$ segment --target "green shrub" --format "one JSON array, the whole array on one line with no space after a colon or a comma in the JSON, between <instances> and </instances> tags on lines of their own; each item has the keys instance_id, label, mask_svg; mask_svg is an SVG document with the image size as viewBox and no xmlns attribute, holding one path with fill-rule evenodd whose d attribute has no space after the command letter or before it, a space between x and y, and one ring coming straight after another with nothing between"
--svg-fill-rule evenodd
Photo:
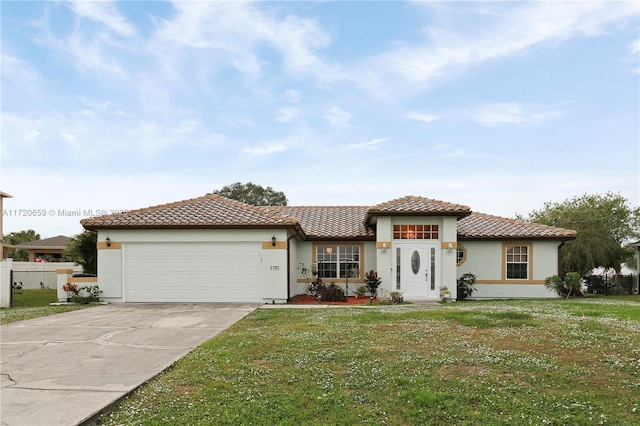
<instances>
[{"instance_id":1,"label":"green shrub","mask_svg":"<svg viewBox=\"0 0 640 426\"><path fill-rule=\"evenodd\" d=\"M556 292L560 297L567 298L570 296L583 296L581 289L581 276L576 272L571 272L566 274L564 280L557 275L550 276L545 279L545 287L547 290Z\"/></svg>"},{"instance_id":2,"label":"green shrub","mask_svg":"<svg viewBox=\"0 0 640 426\"><path fill-rule=\"evenodd\" d=\"M78 292L71 297L71 301L75 303L84 304L95 302L99 302L99 295L103 292L100 290L98 285L92 285L90 286L85 286L78 288Z\"/></svg>"},{"instance_id":3,"label":"green shrub","mask_svg":"<svg viewBox=\"0 0 640 426\"><path fill-rule=\"evenodd\" d=\"M457 300L463 300L471 296L475 290L474 284L476 280L476 276L471 273L464 273L457 281Z\"/></svg>"}]
</instances>

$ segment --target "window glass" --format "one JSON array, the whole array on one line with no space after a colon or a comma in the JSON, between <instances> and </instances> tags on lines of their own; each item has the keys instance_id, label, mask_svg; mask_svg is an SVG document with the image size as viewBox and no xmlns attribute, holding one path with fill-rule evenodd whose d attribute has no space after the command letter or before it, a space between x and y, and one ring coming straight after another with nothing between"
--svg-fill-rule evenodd
<instances>
[{"instance_id":1,"label":"window glass","mask_svg":"<svg viewBox=\"0 0 640 426\"><path fill-rule=\"evenodd\" d=\"M506 246L506 279L528 279L528 271L529 267L528 263L529 253L529 246Z\"/></svg>"},{"instance_id":2,"label":"window glass","mask_svg":"<svg viewBox=\"0 0 640 426\"><path fill-rule=\"evenodd\" d=\"M439 225L394 225L393 236L394 234L394 239L433 239L437 240L439 237Z\"/></svg>"},{"instance_id":3,"label":"window glass","mask_svg":"<svg viewBox=\"0 0 640 426\"><path fill-rule=\"evenodd\" d=\"M318 273L320 278L360 278L360 245L353 246L349 245L318 245L316 248L316 260Z\"/></svg>"}]
</instances>

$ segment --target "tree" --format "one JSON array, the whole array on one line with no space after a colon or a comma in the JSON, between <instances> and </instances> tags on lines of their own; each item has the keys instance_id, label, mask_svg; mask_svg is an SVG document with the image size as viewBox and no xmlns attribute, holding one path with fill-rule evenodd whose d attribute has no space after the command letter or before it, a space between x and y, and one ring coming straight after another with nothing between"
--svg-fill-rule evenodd
<instances>
[{"instance_id":1,"label":"tree","mask_svg":"<svg viewBox=\"0 0 640 426\"><path fill-rule=\"evenodd\" d=\"M37 232L32 229L17 232L13 232L5 236L5 242L11 245L15 245L41 240L40 234L36 233ZM11 249L8 254L8 257L12 258L15 261L28 261L28 251L24 249Z\"/></svg>"},{"instance_id":2,"label":"tree","mask_svg":"<svg viewBox=\"0 0 640 426\"><path fill-rule=\"evenodd\" d=\"M82 266L85 273L92 274L97 274L97 232L93 231L84 231L84 232L76 235L70 240L65 251L64 255L72 261Z\"/></svg>"},{"instance_id":3,"label":"tree","mask_svg":"<svg viewBox=\"0 0 640 426\"><path fill-rule=\"evenodd\" d=\"M239 201L256 206L286 206L288 202L287 198L284 193L280 191L276 191L270 187L264 188L251 182L245 184L238 182L225 186L218 190L214 190L213 194L219 195L231 199Z\"/></svg>"},{"instance_id":4,"label":"tree","mask_svg":"<svg viewBox=\"0 0 640 426\"><path fill-rule=\"evenodd\" d=\"M574 271L584 276L596 267L612 268L619 272L622 264L632 258L634 250L623 246L631 240L637 240L640 235L640 207L633 207L629 205L627 200L619 194L609 193L602 195L598 194L577 196L560 203L547 202L542 209L532 211L527 218L518 218L533 222L577 230L577 236L575 240L569 241L562 247L562 269L567 272Z\"/></svg>"}]
</instances>

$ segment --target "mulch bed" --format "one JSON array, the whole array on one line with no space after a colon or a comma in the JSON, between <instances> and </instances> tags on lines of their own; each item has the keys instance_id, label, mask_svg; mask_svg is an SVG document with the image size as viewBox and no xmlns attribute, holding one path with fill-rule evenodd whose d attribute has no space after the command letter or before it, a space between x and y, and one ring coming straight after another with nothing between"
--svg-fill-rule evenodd
<instances>
[{"instance_id":1,"label":"mulch bed","mask_svg":"<svg viewBox=\"0 0 640 426\"><path fill-rule=\"evenodd\" d=\"M370 301L369 297L361 298L356 298L352 296L348 296L345 302L321 302L320 304L327 305L355 305L360 304L369 303ZM319 304L317 300L315 296L304 294L293 296L290 303L293 304Z\"/></svg>"}]
</instances>

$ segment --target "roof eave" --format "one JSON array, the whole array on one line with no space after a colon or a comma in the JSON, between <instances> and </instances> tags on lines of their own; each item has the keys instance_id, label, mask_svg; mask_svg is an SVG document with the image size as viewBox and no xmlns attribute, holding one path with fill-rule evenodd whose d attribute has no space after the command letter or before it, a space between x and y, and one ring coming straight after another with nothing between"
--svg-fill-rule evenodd
<instances>
[{"instance_id":1,"label":"roof eave","mask_svg":"<svg viewBox=\"0 0 640 426\"><path fill-rule=\"evenodd\" d=\"M511 236L473 236L458 235L457 237L458 241L483 240L499 240L506 241L529 240L559 240L566 241L576 239L576 236L533 236L529 235Z\"/></svg>"},{"instance_id":2,"label":"roof eave","mask_svg":"<svg viewBox=\"0 0 640 426\"><path fill-rule=\"evenodd\" d=\"M461 212L457 211L443 212L402 212L398 211L390 212L373 210L367 212L364 222L365 226L370 226L374 223L376 223L372 220L380 216L396 216L427 217L443 217L441 216L451 217L453 216L458 218L458 220L471 215L472 211Z\"/></svg>"}]
</instances>

